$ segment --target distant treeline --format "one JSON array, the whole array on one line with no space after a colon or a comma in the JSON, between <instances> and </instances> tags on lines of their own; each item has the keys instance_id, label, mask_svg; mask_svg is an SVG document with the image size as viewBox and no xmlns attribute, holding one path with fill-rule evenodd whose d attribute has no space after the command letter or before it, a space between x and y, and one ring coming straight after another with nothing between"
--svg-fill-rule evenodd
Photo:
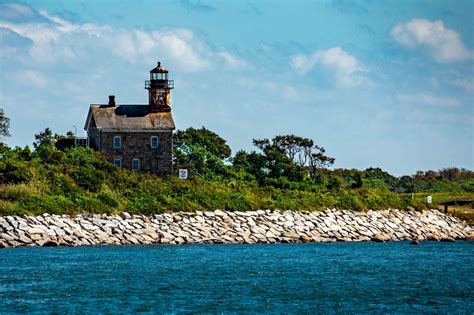
<instances>
[{"instance_id":1,"label":"distant treeline","mask_svg":"<svg viewBox=\"0 0 474 315\"><path fill-rule=\"evenodd\" d=\"M325 191L329 190L366 188L385 189L393 192L404 193L431 192L474 192L474 172L465 169L453 168L448 168L437 171L419 171L411 176L396 177L378 168L369 168L363 171L354 169L339 169L331 170L326 168L334 164L335 158L328 156L324 148L316 144L313 140L293 135L287 135L277 136L272 139L253 139L256 150L250 152L240 151L231 157L231 150L224 139L215 133L204 128L198 129L190 128L183 131L177 131L174 138L175 168L187 168L194 174L210 180L224 180L232 178L238 178L250 183L255 183L262 187L269 186L285 189L294 189L314 191Z\"/></svg>"},{"instance_id":2,"label":"distant treeline","mask_svg":"<svg viewBox=\"0 0 474 315\"><path fill-rule=\"evenodd\" d=\"M231 210L277 209L314 210L330 207L359 210L365 209L398 208L422 209L427 207L423 197L428 193L433 195L435 203L441 201L446 192L470 196L474 191L474 172L465 169L449 168L437 171L418 172L411 176L395 177L377 167L364 170L328 169L336 160L326 154L326 150L310 139L291 135L276 136L272 139L254 139L255 151L238 151L233 155L226 141L215 133L203 127L199 129L191 128L174 133L174 169L187 168L191 177L187 180L179 180L175 174L165 179L149 174L118 168L106 161L102 153L86 148L73 148L62 151L54 147L55 140L64 137L72 137L71 132L65 136L54 134L48 128L35 135L34 151L27 147L8 148L5 144L0 145L0 215L10 214L69 213L85 212L98 213L124 211L135 213L153 213L165 211L222 209Z\"/></svg>"}]
</instances>

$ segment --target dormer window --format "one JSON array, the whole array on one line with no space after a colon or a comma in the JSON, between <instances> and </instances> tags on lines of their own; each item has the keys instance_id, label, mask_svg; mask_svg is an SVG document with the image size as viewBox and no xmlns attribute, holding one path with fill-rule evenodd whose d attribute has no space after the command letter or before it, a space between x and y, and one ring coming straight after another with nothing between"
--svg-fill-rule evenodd
<instances>
[{"instance_id":1,"label":"dormer window","mask_svg":"<svg viewBox=\"0 0 474 315\"><path fill-rule=\"evenodd\" d=\"M152 149L157 149L159 145L159 138L156 136L152 136L150 139L150 145Z\"/></svg>"},{"instance_id":2,"label":"dormer window","mask_svg":"<svg viewBox=\"0 0 474 315\"><path fill-rule=\"evenodd\" d=\"M114 136L114 149L120 149L121 147L121 137L119 136Z\"/></svg>"}]
</instances>

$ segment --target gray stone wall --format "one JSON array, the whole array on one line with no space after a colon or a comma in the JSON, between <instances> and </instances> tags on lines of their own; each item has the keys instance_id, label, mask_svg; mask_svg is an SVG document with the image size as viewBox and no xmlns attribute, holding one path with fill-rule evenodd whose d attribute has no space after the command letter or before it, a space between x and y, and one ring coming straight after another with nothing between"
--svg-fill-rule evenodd
<instances>
[{"instance_id":1,"label":"gray stone wall","mask_svg":"<svg viewBox=\"0 0 474 315\"><path fill-rule=\"evenodd\" d=\"M113 163L115 159L122 159L122 168L132 169L132 159L140 159L140 170L154 173L158 175L164 175L171 174L172 170L172 131L166 132L102 132L101 137L101 150L105 152L108 160ZM157 136L159 140L158 149L151 148L150 137ZM114 136L121 136L121 149L114 149Z\"/></svg>"},{"instance_id":2,"label":"gray stone wall","mask_svg":"<svg viewBox=\"0 0 474 315\"><path fill-rule=\"evenodd\" d=\"M243 212L232 212L217 210L205 212L182 212L159 214L148 216L123 213L119 215L84 215L70 216L66 215L16 216L0 217L0 247L37 246L76 246L110 244L151 244L155 243L170 244L197 243L273 243L353 241L357 242L372 241L389 241L414 240L419 241L426 240L439 241L474 240L473 229L460 219L443 214L435 210L420 212L392 210L362 212L330 210L319 212L281 212L266 210Z\"/></svg>"},{"instance_id":3,"label":"gray stone wall","mask_svg":"<svg viewBox=\"0 0 474 315\"><path fill-rule=\"evenodd\" d=\"M89 146L94 149L97 150L101 149L100 148L100 139L99 132L97 128L91 127L88 131Z\"/></svg>"}]
</instances>

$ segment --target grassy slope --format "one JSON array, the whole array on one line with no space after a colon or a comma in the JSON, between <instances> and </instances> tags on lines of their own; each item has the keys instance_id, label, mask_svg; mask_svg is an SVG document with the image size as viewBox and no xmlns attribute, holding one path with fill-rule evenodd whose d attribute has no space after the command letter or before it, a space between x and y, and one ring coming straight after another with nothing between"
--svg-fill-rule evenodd
<instances>
[{"instance_id":1,"label":"grassy slope","mask_svg":"<svg viewBox=\"0 0 474 315\"><path fill-rule=\"evenodd\" d=\"M217 180L206 180L199 178L180 180L174 177L164 179L148 174L137 173L126 170L121 170L106 162L100 154L91 150L75 149L67 152L56 151L33 154L20 151L6 153L0 160L0 215L53 213L60 214L89 213L113 213L124 211L139 214L145 214L169 211L189 211L223 209L234 211L242 211L258 209L305 210L311 211L331 208L361 210L372 209L397 208L423 209L429 206L424 201L424 197L429 194L433 196L433 206L450 198L474 199L474 193L418 193L413 200L411 194L397 194L385 188L345 188L329 189L323 185L299 183L292 188L280 189L271 186L261 187L253 180L240 180L238 176Z\"/></svg>"}]
</instances>

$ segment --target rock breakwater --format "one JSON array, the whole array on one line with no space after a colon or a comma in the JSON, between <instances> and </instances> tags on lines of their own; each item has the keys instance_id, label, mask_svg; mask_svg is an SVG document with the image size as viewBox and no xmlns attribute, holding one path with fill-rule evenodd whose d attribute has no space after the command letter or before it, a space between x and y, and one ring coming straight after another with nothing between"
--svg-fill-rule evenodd
<instances>
[{"instance_id":1,"label":"rock breakwater","mask_svg":"<svg viewBox=\"0 0 474 315\"><path fill-rule=\"evenodd\" d=\"M0 247L39 246L76 246L99 245L137 244L234 243L271 243L357 241L379 241L422 240L448 241L472 239L473 231L471 227L457 218L445 215L435 210L420 212L394 210L359 212L329 209L321 212L280 212L265 210L242 212L230 212L218 210L206 212L180 212L150 215L131 215L125 212L118 215L79 215L75 216L46 214L39 216L10 216L0 217Z\"/></svg>"}]
</instances>

